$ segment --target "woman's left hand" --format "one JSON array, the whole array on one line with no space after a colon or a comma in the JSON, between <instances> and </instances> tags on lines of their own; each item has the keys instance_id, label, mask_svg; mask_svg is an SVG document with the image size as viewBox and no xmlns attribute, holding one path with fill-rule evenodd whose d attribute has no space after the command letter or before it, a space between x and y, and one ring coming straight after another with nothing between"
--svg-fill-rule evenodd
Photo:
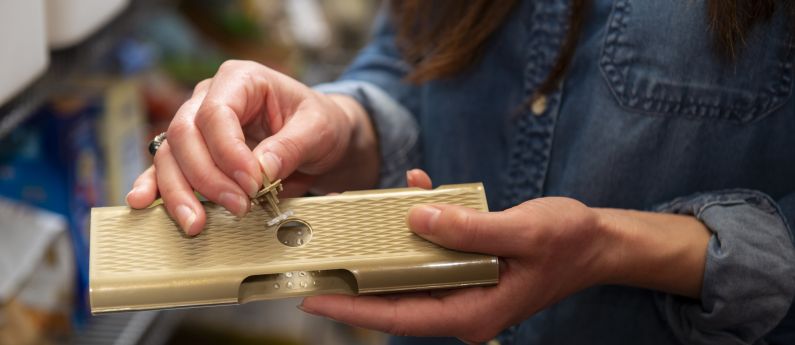
<instances>
[{"instance_id":1,"label":"woman's left hand","mask_svg":"<svg viewBox=\"0 0 795 345\"><path fill-rule=\"evenodd\" d=\"M498 332L567 296L581 289L604 281L611 265L611 258L605 255L609 237L601 233L596 212L576 200L565 198L540 198L522 204L502 212L483 212L453 205L431 205L414 207L409 211L408 224L417 235L448 248L469 252L492 254L501 257L499 285L493 286L387 296L362 296L326 295L306 298L300 307L304 311L338 320L345 323L399 335L426 336L455 336L469 342L484 342L495 336ZM430 188L430 180L424 172L413 170L408 173L409 185Z\"/></svg>"},{"instance_id":2,"label":"woman's left hand","mask_svg":"<svg viewBox=\"0 0 795 345\"><path fill-rule=\"evenodd\" d=\"M701 293L707 247L711 234L704 224L690 216L616 209L590 208L572 198L546 197L532 200L501 212L483 212L453 205L426 205L413 207L408 213L408 225L417 235L448 248L469 252L485 253L500 257L500 282L495 286L383 296L352 296L334 295L307 297L300 307L304 311L354 325L400 335L423 336L455 336L467 342L486 342L510 325L514 325L571 294L596 284L617 284L651 289L698 299ZM428 189L432 186L429 176L419 169L407 172L408 185Z\"/></svg>"}]
</instances>

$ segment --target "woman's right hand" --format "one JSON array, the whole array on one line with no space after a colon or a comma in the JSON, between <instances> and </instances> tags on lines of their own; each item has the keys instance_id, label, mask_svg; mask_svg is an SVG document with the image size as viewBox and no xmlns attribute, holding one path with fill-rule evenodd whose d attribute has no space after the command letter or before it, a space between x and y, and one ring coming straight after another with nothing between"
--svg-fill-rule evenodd
<instances>
[{"instance_id":1,"label":"woman's right hand","mask_svg":"<svg viewBox=\"0 0 795 345\"><path fill-rule=\"evenodd\" d=\"M299 172L285 184L285 195L301 195L307 191L318 175L327 174L348 176L343 178L321 182L320 192L371 187L377 178L378 160L374 131L365 112L355 100L346 96L327 96L314 91L297 81L257 63L244 61L226 61L219 69L215 76L196 85L192 97L181 106L168 128L167 138L154 156L154 164L138 177L127 197L128 204L134 208L144 208L153 202L159 193L168 212L188 235L198 235L205 223L206 216L202 206L195 195L194 190L238 216L242 216L250 210L250 199L263 184L263 171L271 181ZM358 164L355 170L344 165ZM339 173L353 171L354 176Z\"/></svg>"}]
</instances>

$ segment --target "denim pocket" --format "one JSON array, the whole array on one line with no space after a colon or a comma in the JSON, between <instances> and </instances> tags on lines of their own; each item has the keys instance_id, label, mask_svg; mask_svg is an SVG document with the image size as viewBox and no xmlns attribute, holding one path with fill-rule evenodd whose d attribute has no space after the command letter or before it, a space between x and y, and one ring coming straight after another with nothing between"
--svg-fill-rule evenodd
<instances>
[{"instance_id":1,"label":"denim pocket","mask_svg":"<svg viewBox=\"0 0 795 345\"><path fill-rule=\"evenodd\" d=\"M733 63L728 57L722 57L714 47L713 35L708 23L705 0L615 0L610 16L600 59L602 73L618 103L623 107L634 111L656 115L725 120L737 123L746 123L762 118L784 104L791 94L793 75L793 47L791 30L783 11L778 11L771 20L756 26L750 33L747 43Z\"/></svg>"}]
</instances>

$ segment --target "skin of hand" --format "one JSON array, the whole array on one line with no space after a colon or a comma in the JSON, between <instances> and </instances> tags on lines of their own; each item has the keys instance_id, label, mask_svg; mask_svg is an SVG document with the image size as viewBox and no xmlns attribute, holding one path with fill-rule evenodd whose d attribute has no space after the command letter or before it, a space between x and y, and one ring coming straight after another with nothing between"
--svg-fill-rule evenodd
<instances>
[{"instance_id":1,"label":"skin of hand","mask_svg":"<svg viewBox=\"0 0 795 345\"><path fill-rule=\"evenodd\" d=\"M379 296L324 295L305 298L299 308L305 312L334 319L345 323L398 335L427 336L455 336L468 343L479 343L489 341L502 330L525 319L571 294L588 287L601 284L619 284L653 289L698 298L701 290L707 245L711 234L701 222L692 217L622 210L590 208L571 198L546 197L532 200L502 212L482 212L452 205L429 205L415 206L409 211L407 222L413 233L450 249L496 255L500 257L500 282L497 286ZM409 186L431 188L431 179L419 169L407 172Z\"/></svg>"},{"instance_id":2,"label":"skin of hand","mask_svg":"<svg viewBox=\"0 0 795 345\"><path fill-rule=\"evenodd\" d=\"M139 175L127 197L127 204L134 208L145 208L160 194L168 212L188 235L198 235L207 220L204 210L193 190L238 216L246 215L251 206L250 199L263 184L263 172L271 181L285 177L283 196L303 195L312 187L317 193L374 187L378 176L378 154L374 130L364 110L356 101L346 96L321 94L282 74L254 62L230 60L222 64L215 76L196 85L192 97L178 110L167 131L167 138L154 157L154 165Z\"/></svg>"}]
</instances>

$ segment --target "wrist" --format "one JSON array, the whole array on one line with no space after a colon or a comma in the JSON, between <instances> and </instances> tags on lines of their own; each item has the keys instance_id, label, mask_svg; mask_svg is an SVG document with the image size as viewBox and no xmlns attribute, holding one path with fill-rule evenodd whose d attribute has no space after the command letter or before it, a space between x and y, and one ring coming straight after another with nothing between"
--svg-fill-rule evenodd
<instances>
[{"instance_id":1,"label":"wrist","mask_svg":"<svg viewBox=\"0 0 795 345\"><path fill-rule=\"evenodd\" d=\"M631 228L627 227L622 214L613 209L597 208L593 208L597 215L597 227L600 232L605 237L602 263L603 271L600 282L602 284L616 284L621 285L626 282L627 263L628 257L628 247L631 247Z\"/></svg>"},{"instance_id":2,"label":"wrist","mask_svg":"<svg viewBox=\"0 0 795 345\"><path fill-rule=\"evenodd\" d=\"M592 276L590 280L592 285L615 284L622 280L623 269L622 264L624 260L624 249L627 236L623 228L617 225L616 214L608 209L589 207L592 214L590 230L591 241L593 245L590 251L593 258L591 270Z\"/></svg>"},{"instance_id":3,"label":"wrist","mask_svg":"<svg viewBox=\"0 0 795 345\"><path fill-rule=\"evenodd\" d=\"M601 283L631 286L651 289L695 298L699 298L706 257L706 248L711 235L708 229L694 217L678 215L615 209L596 209L600 231L606 236L605 268Z\"/></svg>"}]
</instances>

